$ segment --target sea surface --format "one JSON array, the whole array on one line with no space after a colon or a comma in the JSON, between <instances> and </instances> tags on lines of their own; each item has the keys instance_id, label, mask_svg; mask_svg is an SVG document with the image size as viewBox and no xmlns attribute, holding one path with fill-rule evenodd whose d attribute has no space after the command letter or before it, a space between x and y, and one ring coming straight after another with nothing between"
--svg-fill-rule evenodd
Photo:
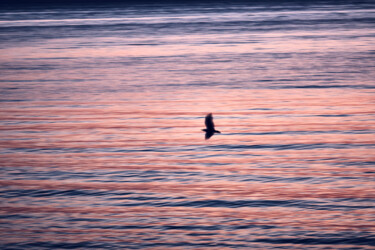
<instances>
[{"instance_id":1,"label":"sea surface","mask_svg":"<svg viewBox=\"0 0 375 250\"><path fill-rule=\"evenodd\" d=\"M321 1L317 4L294 1L265 3L125 4L78 6L15 7L0 9L0 249L338 249L375 249L375 4L344 1ZM204 140L204 117L212 112L216 128L222 132Z\"/></svg>"}]
</instances>

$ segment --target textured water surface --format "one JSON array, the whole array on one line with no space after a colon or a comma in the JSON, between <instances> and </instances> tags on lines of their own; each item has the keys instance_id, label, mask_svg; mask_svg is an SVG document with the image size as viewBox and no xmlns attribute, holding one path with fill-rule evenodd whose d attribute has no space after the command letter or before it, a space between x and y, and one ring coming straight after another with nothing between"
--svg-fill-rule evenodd
<instances>
[{"instance_id":1,"label":"textured water surface","mask_svg":"<svg viewBox=\"0 0 375 250\"><path fill-rule=\"evenodd\" d=\"M285 5L166 5L160 4L81 8L9 9L1 11L0 24L0 198L0 244L2 249L104 248L121 249L373 249L375 245L374 203L375 159L374 73L375 59L375 6L367 4ZM222 133L204 141L204 116L213 112L215 125Z\"/></svg>"}]
</instances>

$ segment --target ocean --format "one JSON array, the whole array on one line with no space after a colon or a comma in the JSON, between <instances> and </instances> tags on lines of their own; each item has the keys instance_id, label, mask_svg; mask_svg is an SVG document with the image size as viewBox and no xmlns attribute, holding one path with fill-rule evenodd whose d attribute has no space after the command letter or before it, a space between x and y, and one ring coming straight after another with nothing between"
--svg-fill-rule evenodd
<instances>
[{"instance_id":1,"label":"ocean","mask_svg":"<svg viewBox=\"0 0 375 250\"><path fill-rule=\"evenodd\" d=\"M199 3L169 2L120 4L16 5L0 9L0 249L337 249L375 249L375 4L370 2L332 1L247 2L221 3L212 1ZM204 139L205 115L212 113L216 129L222 131L208 140Z\"/></svg>"}]
</instances>

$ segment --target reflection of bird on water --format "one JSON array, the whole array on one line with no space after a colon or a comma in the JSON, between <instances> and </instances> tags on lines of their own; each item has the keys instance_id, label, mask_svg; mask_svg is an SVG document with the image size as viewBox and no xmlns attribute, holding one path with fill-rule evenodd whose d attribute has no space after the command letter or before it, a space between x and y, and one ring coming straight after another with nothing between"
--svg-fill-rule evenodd
<instances>
[{"instance_id":1,"label":"reflection of bird on water","mask_svg":"<svg viewBox=\"0 0 375 250\"><path fill-rule=\"evenodd\" d=\"M219 131L215 130L213 120L212 113L210 113L206 116L205 121L206 129L203 129L201 130L206 132L205 137L206 140L210 138L210 137L214 135L214 133L222 133Z\"/></svg>"}]
</instances>

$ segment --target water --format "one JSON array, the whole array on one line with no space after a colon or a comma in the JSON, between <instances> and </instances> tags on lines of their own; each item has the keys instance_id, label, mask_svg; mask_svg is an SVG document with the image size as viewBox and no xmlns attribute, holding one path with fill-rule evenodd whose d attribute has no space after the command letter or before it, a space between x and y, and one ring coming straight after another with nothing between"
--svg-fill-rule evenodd
<instances>
[{"instance_id":1,"label":"water","mask_svg":"<svg viewBox=\"0 0 375 250\"><path fill-rule=\"evenodd\" d=\"M374 211L375 119L374 113L375 71L375 8L374 4L326 3L305 5L294 2L288 4L184 4L77 6L34 8L6 8L1 11L0 32L0 117L1 249L101 248L119 249L375 249ZM216 128L222 132L204 141L204 118L209 111L213 113Z\"/></svg>"}]
</instances>

